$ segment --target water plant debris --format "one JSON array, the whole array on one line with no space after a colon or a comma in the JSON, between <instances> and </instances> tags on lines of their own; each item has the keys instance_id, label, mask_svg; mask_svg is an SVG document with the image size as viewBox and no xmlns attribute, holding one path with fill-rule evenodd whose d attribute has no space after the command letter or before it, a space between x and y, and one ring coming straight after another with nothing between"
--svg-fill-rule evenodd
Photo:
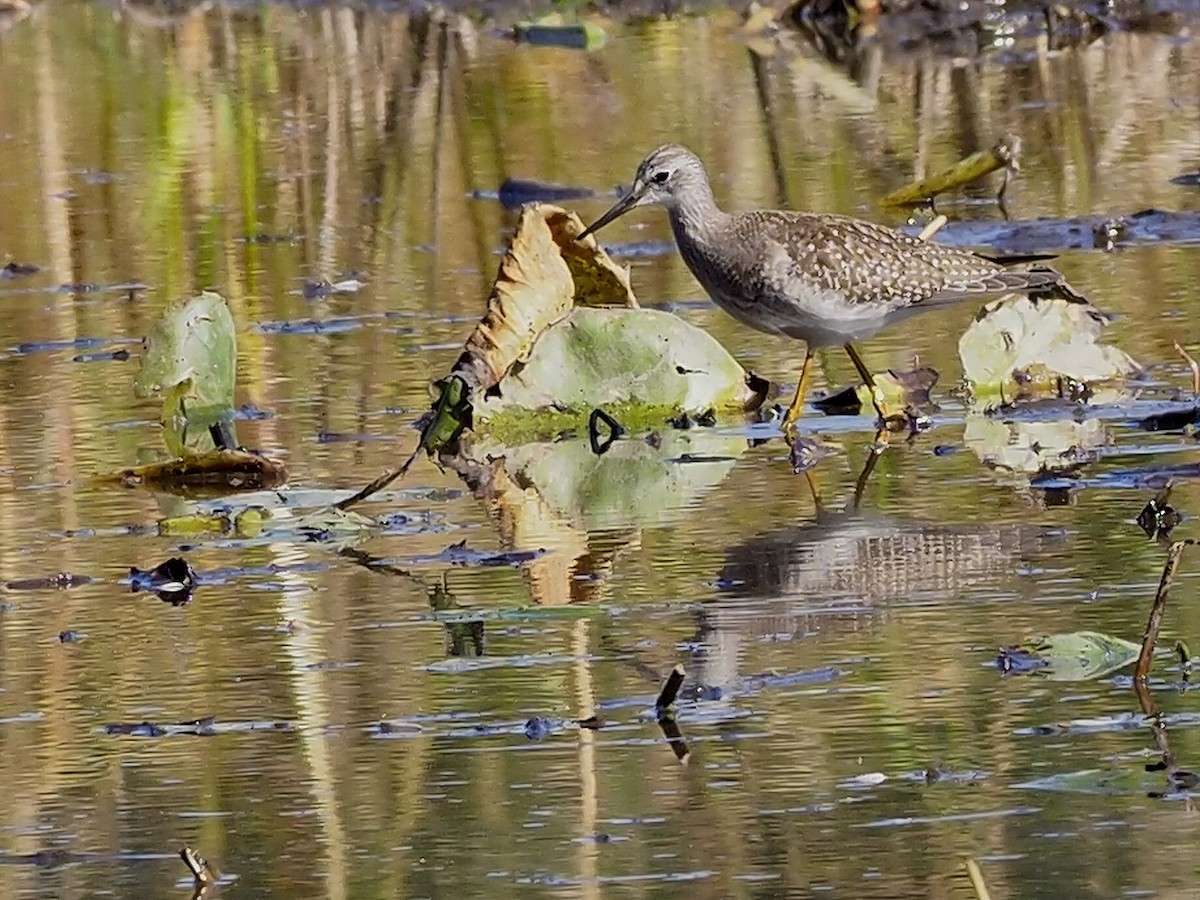
<instances>
[{"instance_id":1,"label":"water plant debris","mask_svg":"<svg viewBox=\"0 0 1200 900\"><path fill-rule=\"evenodd\" d=\"M913 206L932 201L938 194L961 187L998 170L1004 171L1003 179L997 194L997 200L1003 203L1009 182L1020 170L1019 159L1021 151L1021 139L1015 135L1006 135L990 148L974 153L948 168L890 193L880 201L883 206Z\"/></svg>"},{"instance_id":2,"label":"water plant debris","mask_svg":"<svg viewBox=\"0 0 1200 900\"><path fill-rule=\"evenodd\" d=\"M1172 586L1179 561L1185 547L1196 542L1191 539L1173 542L1168 549L1167 555L1160 581L1148 619L1134 673L1135 683L1145 683L1148 678L1152 660L1164 614L1168 595Z\"/></svg>"},{"instance_id":3,"label":"water plant debris","mask_svg":"<svg viewBox=\"0 0 1200 900\"><path fill-rule=\"evenodd\" d=\"M179 851L179 856L188 869L197 885L209 885L214 883L218 880L218 876L209 862L189 846L185 845Z\"/></svg>"}]
</instances>

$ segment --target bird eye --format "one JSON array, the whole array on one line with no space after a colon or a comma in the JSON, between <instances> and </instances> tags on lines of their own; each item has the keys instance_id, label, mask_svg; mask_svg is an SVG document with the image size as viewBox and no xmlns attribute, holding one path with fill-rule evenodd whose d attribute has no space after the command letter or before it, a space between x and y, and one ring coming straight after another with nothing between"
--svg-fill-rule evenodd
<instances>
[{"instance_id":1,"label":"bird eye","mask_svg":"<svg viewBox=\"0 0 1200 900\"><path fill-rule=\"evenodd\" d=\"M669 172L665 170L660 170L651 177L653 181L658 184L663 184L668 180Z\"/></svg>"}]
</instances>

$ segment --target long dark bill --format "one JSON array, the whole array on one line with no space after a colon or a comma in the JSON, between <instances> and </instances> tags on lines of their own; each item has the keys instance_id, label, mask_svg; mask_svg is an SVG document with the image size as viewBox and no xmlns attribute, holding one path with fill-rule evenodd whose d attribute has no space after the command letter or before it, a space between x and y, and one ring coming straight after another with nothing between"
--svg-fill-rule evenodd
<instances>
[{"instance_id":1,"label":"long dark bill","mask_svg":"<svg viewBox=\"0 0 1200 900\"><path fill-rule=\"evenodd\" d=\"M615 204L595 222L587 228L577 237L575 241L581 241L588 236L593 234L634 207L640 198L640 192L635 188Z\"/></svg>"}]
</instances>

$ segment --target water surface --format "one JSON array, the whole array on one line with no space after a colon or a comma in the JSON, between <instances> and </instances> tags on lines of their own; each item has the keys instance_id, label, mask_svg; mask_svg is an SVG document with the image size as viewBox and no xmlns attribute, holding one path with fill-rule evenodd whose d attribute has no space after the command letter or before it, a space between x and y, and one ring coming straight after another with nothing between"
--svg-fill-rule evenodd
<instances>
[{"instance_id":1,"label":"water surface","mask_svg":"<svg viewBox=\"0 0 1200 900\"><path fill-rule=\"evenodd\" d=\"M197 507L174 497L92 487L89 476L152 458L161 445L155 405L133 398L139 339L168 302L211 286L228 298L239 325L239 402L264 413L238 422L240 440L287 461L290 490L262 502L316 505L358 487L412 450L430 377L448 369L479 314L514 217L488 195L510 176L593 188L601 196L569 204L590 219L653 145L683 141L708 161L720 201L735 208L781 204L905 222L874 204L887 191L1014 131L1026 148L1008 208L1014 219L1127 216L1149 207L1196 214L1200 195L1170 179L1196 170L1200 49L1172 35L1118 33L1081 48L1053 53L1029 38L973 61L892 55L858 83L802 45L757 58L732 13L609 26L610 42L595 54L514 45L486 25L329 8L222 7L165 22L99 5L50 2L0 36L0 255L41 271L0 281L0 581L86 575L82 586L9 587L0 593L0 892L9 897L160 896L191 891L174 851L187 842L230 876L230 896L561 896L818 896L870 898L971 896L961 862L977 857L995 897L1185 896L1196 882L1189 799L1144 766L1158 758L1127 677L1076 683L999 675L995 651L1030 635L1089 629L1138 638L1165 555L1132 522L1170 466L1184 514L1200 506L1193 435L1141 431L1137 406L984 419L956 401L957 341L975 309L932 312L870 342L863 351L877 369L927 363L943 373L933 431L891 444L854 502L873 437L865 419L806 418L805 429L838 448L808 479L793 474L779 440L750 444L742 425L690 432L688 449L713 459L675 464L671 490L612 488L632 465L615 452L590 493L512 481L502 501L477 499L455 473L421 461L398 490L363 511L409 518L344 555L323 542L159 536L157 522ZM1190 377L1170 344L1196 341L1196 233L1101 250L1050 240L1071 283L1117 317L1107 336L1148 367L1141 403L1188 393ZM672 251L665 217L649 212L625 218L603 235L632 267L638 297L706 327L758 373L787 384L796 377L800 346L751 333L711 306ZM184 554L202 580L192 603L177 608L128 589L128 571ZM1169 737L1180 766L1200 765L1194 701L1163 659L1154 698L1177 722ZM690 674L677 718L690 754L681 765L650 712L662 679L679 662ZM1200 634L1195 563L1184 558L1163 640ZM1084 446L1086 465L1046 482L1029 458ZM947 202L957 217L1002 224L983 190ZM818 390L845 385L854 371L840 352L819 356ZM305 298L304 281L364 280L357 293ZM169 726L213 715L213 727L113 734L112 724ZM571 723L596 712L606 725L593 733Z\"/></svg>"}]
</instances>

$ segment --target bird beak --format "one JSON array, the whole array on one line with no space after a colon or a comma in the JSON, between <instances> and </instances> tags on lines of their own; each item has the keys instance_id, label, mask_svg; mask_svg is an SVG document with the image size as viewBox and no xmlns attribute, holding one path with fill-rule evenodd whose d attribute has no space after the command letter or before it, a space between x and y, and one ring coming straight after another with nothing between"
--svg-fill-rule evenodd
<instances>
[{"instance_id":1,"label":"bird beak","mask_svg":"<svg viewBox=\"0 0 1200 900\"><path fill-rule=\"evenodd\" d=\"M635 185L628 194L621 199L575 239L580 241L593 234L631 209L639 205L645 190L644 186Z\"/></svg>"}]
</instances>

